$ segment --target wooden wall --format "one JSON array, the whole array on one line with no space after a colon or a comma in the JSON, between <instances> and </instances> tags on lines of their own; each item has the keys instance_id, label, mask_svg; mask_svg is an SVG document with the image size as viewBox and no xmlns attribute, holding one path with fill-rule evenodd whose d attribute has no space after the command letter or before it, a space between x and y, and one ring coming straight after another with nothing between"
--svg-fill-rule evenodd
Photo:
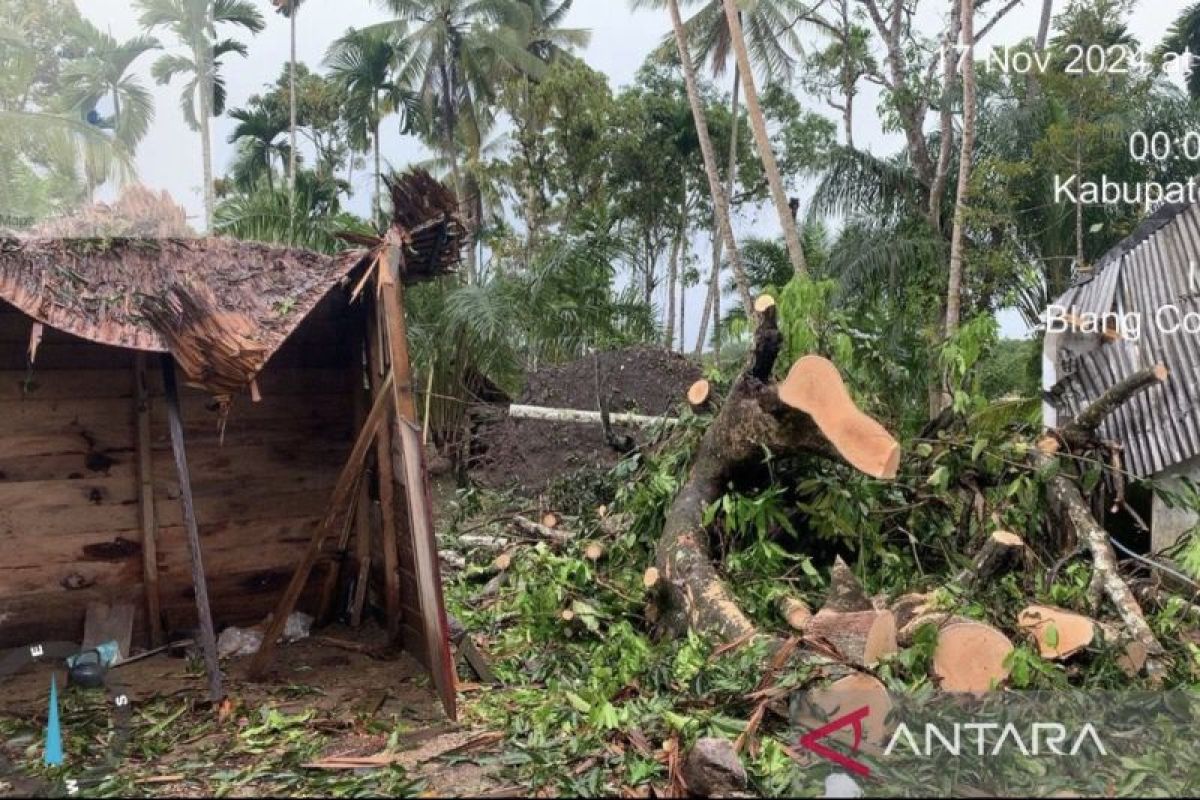
<instances>
[{"instance_id":1,"label":"wooden wall","mask_svg":"<svg viewBox=\"0 0 1200 800\"><path fill-rule=\"evenodd\" d=\"M47 328L32 373L25 370L31 320L0 301L0 648L45 639L80 640L86 606L93 600L133 602L136 606L135 642L145 643L146 625L137 449L134 352L93 344ZM217 626L255 624L272 608L326 507L335 479L349 452L355 430L356 342L340 297L325 302L274 357L259 380L262 402L236 397L222 433L218 408L207 394L185 389L182 399L186 438L212 607ZM196 624L189 561L162 395L159 356L146 355L151 401L151 445L161 604L165 630L186 630ZM310 590L324 572L317 569ZM312 611L309 597L300 607Z\"/></svg>"}]
</instances>

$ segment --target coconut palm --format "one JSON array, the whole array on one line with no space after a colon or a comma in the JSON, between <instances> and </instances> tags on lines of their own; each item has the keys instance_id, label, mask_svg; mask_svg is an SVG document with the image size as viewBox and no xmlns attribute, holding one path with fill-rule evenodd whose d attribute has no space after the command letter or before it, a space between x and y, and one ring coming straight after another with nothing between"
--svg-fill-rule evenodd
<instances>
[{"instance_id":1,"label":"coconut palm","mask_svg":"<svg viewBox=\"0 0 1200 800\"><path fill-rule=\"evenodd\" d=\"M243 188L251 188L262 175L266 177L268 188L273 190L273 160L277 155L282 161L294 155L290 144L281 142L280 138L288 129L288 121L274 109L261 103L250 107L230 110L230 116L239 122L229 138L230 143L237 144L241 149L243 168L234 170L242 180Z\"/></svg>"},{"instance_id":2,"label":"coconut palm","mask_svg":"<svg viewBox=\"0 0 1200 800\"><path fill-rule=\"evenodd\" d=\"M791 79L801 45L796 29L796 20L813 9L805 0L761 0L740 13L751 58L767 81ZM732 52L732 39L722 0L705 0L702 8L684 23L689 43L698 63L709 63L714 77L726 74ZM712 270L697 342L697 354L706 342L709 320L717 327L721 318L720 275L724 244L723 236L715 235L713 239ZM734 63L731 96L731 118L733 122L725 179L725 196L732 198L737 175L741 81L740 65ZM633 8L664 8L667 0L636 0ZM676 50L675 41L669 41L670 50ZM715 342L719 351L719 337Z\"/></svg>"},{"instance_id":3,"label":"coconut palm","mask_svg":"<svg viewBox=\"0 0 1200 800\"><path fill-rule=\"evenodd\" d=\"M465 206L467 224L474 239L480 223L474 210L477 202L468 196L468 187L462 174L460 144L464 141L483 141L492 123L498 80L515 68L537 75L543 63L523 47L514 29L529 18L529 7L518 0L380 0L398 19L379 27L406 25L413 52L401 80L418 90L427 107L428 135L448 157L453 185L461 203ZM467 276L470 281L477 272L475 248L468 250ZM459 134L460 125L476 129L464 137Z\"/></svg>"},{"instance_id":4,"label":"coconut palm","mask_svg":"<svg viewBox=\"0 0 1200 800\"><path fill-rule=\"evenodd\" d=\"M547 63L578 48L587 47L591 40L591 31L586 29L561 27L574 4L574 0L517 0L516 13L512 15L511 27L515 29L526 50L543 62Z\"/></svg>"},{"instance_id":5,"label":"coconut palm","mask_svg":"<svg viewBox=\"0 0 1200 800\"><path fill-rule=\"evenodd\" d=\"M187 125L201 134L206 226L211 227L215 202L212 159L211 119L224 113L226 95L225 84L219 72L222 58L230 54L248 55L245 45L231 38L217 40L218 30L223 27L240 28L251 33L259 33L266 26L263 17L248 0L137 0L137 6L141 11L140 24L149 31L162 29L170 32L187 54L164 55L154 64L153 75L160 85L168 84L178 76L186 80L181 97L181 106Z\"/></svg>"},{"instance_id":6,"label":"coconut palm","mask_svg":"<svg viewBox=\"0 0 1200 800\"><path fill-rule=\"evenodd\" d=\"M64 65L62 78L68 104L76 109L91 110L103 99L110 99L113 105L112 129L116 138L132 151L143 138L155 116L152 95L131 71L133 64L146 53L162 48L158 40L147 36L137 36L122 42L84 19L80 19L74 32L84 51L83 56Z\"/></svg>"},{"instance_id":7,"label":"coconut palm","mask_svg":"<svg viewBox=\"0 0 1200 800\"><path fill-rule=\"evenodd\" d=\"M771 144L764 115L759 100L749 52L743 30L739 11L734 0L722 0L729 29L729 36L740 71L747 109L759 156L762 161L771 196L777 211L794 268L797 274L805 274L807 270L803 249L798 233L795 216L783 186L782 179Z\"/></svg>"},{"instance_id":8,"label":"coconut palm","mask_svg":"<svg viewBox=\"0 0 1200 800\"><path fill-rule=\"evenodd\" d=\"M290 152L288 172L289 192L294 193L297 167L297 116L296 75L297 58L296 54L297 36L297 25L296 21L299 8L304 0L271 0L277 12L288 18L290 25L289 84L289 144Z\"/></svg>"},{"instance_id":9,"label":"coconut palm","mask_svg":"<svg viewBox=\"0 0 1200 800\"><path fill-rule=\"evenodd\" d=\"M1159 49L1159 53L1200 53L1200 2L1194 2L1183 10L1169 29L1166 36ZM1200 70L1191 69L1187 82L1189 94L1194 98L1200 98Z\"/></svg>"},{"instance_id":10,"label":"coconut palm","mask_svg":"<svg viewBox=\"0 0 1200 800\"><path fill-rule=\"evenodd\" d=\"M394 68L408 62L411 55L407 38L394 27L373 26L365 29L352 29L331 45L325 59L331 77L345 91L345 114L352 143L359 151L370 149L374 155L374 188L372 206L375 217L381 214L381 183L382 169L380 145L380 129L383 119L395 112L403 113L402 131L410 131L421 118L420 97L398 81Z\"/></svg>"}]
</instances>

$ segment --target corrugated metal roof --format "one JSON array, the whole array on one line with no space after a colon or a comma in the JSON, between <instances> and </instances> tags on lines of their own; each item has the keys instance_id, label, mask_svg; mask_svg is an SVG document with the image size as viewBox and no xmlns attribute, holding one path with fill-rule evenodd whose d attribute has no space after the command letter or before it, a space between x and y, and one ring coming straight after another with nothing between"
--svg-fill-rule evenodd
<instances>
[{"instance_id":1,"label":"corrugated metal roof","mask_svg":"<svg viewBox=\"0 0 1200 800\"><path fill-rule=\"evenodd\" d=\"M1182 314L1200 314L1200 298L1191 291L1191 264L1200 264L1200 206L1174 205L1161 208L1132 236L1101 258L1095 271L1083 277L1056 302L1077 315L1117 313L1134 315L1140 322L1139 335L1093 347L1074 347L1069 339L1059 348L1056 407L1062 420L1074 418L1115 384L1141 370L1162 362L1170 369L1169 382L1144 392L1110 416L1101 426L1100 436L1124 444L1126 468L1139 476L1149 476L1200 455L1200 334L1166 333L1157 322L1161 308L1176 305Z\"/></svg>"}]
</instances>

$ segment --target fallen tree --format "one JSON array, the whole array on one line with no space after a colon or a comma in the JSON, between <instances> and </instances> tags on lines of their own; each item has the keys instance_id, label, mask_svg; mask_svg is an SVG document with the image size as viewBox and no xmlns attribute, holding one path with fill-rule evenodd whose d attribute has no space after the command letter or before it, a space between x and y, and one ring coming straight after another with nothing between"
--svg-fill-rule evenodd
<instances>
[{"instance_id":1,"label":"fallen tree","mask_svg":"<svg viewBox=\"0 0 1200 800\"><path fill-rule=\"evenodd\" d=\"M669 508L646 583L659 627L675 634L690 629L726 645L763 635L739 606L716 566L704 520L706 508L721 498L733 478L753 473L768 452L775 459L806 453L845 464L884 481L897 476L901 446L881 425L856 407L835 365L815 355L799 359L781 382L771 378L782 346L774 304L762 305L753 351L697 448L690 473ZM827 604L814 615L802 603L782 601L778 609L790 628L802 635L809 656L861 669L912 640L916 630L930 623L938 628L934 673L948 690L982 691L1006 678L1011 641L999 629L929 606L930 595L912 595L901 598L891 610L866 596L845 563L836 564ZM1154 679L1163 673L1163 652L1128 584L1123 579L1106 531L1093 515L1068 460L1098 445L1096 430L1106 416L1142 390L1167 379L1166 371L1158 366L1121 383L1070 424L1039 441L1029 457L1029 469L1047 475L1045 499L1052 520L1066 527L1091 556L1095 587L1113 604L1121 621L1119 628L1097 621L1109 638L1117 638L1145 655L1145 671ZM955 582L967 587L985 585L1006 570L1032 567L1030 549L1017 534L995 530ZM695 405L699 392L688 398Z\"/></svg>"},{"instance_id":2,"label":"fallen tree","mask_svg":"<svg viewBox=\"0 0 1200 800\"><path fill-rule=\"evenodd\" d=\"M759 633L741 609L715 568L703 519L706 508L721 497L729 480L740 471L760 464L765 450L777 456L809 453L850 464L875 477L890 479L896 475L900 458L900 444L877 422L860 411L853 402L834 364L813 355L798 360L785 380L776 384L771 378L782 344L774 304L764 304L750 359L700 443L688 479L677 494L667 514L656 557L658 605L661 624L675 632L691 628L726 643Z\"/></svg>"}]
</instances>

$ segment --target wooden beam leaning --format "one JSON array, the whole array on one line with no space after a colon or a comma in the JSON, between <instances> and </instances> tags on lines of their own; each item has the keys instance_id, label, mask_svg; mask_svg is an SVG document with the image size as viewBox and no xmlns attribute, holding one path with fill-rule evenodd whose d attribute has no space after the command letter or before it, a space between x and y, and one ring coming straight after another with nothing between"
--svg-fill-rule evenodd
<instances>
[{"instance_id":1,"label":"wooden beam leaning","mask_svg":"<svg viewBox=\"0 0 1200 800\"><path fill-rule=\"evenodd\" d=\"M403 297L402 269L403 255L401 242L390 241L386 251L386 262L377 271L378 293L381 298L391 366L396 379L393 388L403 464L411 540L418 582L418 590L430 669L447 714L452 719L456 718L456 682L454 661L450 646L448 621L445 613L439 564L433 526L431 502L421 434L412 383Z\"/></svg>"},{"instance_id":2,"label":"wooden beam leaning","mask_svg":"<svg viewBox=\"0 0 1200 800\"><path fill-rule=\"evenodd\" d=\"M389 640L395 642L399 639L402 620L400 599L398 535L395 488L395 470L392 453L392 425L385 423L381 427L376 440L376 456L380 513L381 550L383 558L385 619ZM392 393L379 382L379 376L386 372L386 360L382 347L374 347L368 355L372 392L376 403L392 400ZM372 335L372 331L384 331L378 319L379 308L378 299L372 307L372 321L368 328L368 341L383 342L386 338Z\"/></svg>"},{"instance_id":3,"label":"wooden beam leaning","mask_svg":"<svg viewBox=\"0 0 1200 800\"><path fill-rule=\"evenodd\" d=\"M263 638L262 646L249 665L248 674L252 679L260 679L269 665L276 643L306 584L309 576L320 555L322 545L326 537L331 534L345 514L349 513L358 488L368 450L385 422L389 406L386 400L392 379L390 374L384 379L381 389L354 444L351 453L336 482L329 508L310 541L308 549L302 558L276 608Z\"/></svg>"},{"instance_id":4,"label":"wooden beam leaning","mask_svg":"<svg viewBox=\"0 0 1200 800\"><path fill-rule=\"evenodd\" d=\"M164 353L161 360L171 441L180 485L180 494L187 537L200 632L200 640L208 676L210 700L215 703L223 698L222 678L217 654L216 641L209 600L189 471L175 370L175 360L171 354Z\"/></svg>"},{"instance_id":5,"label":"wooden beam leaning","mask_svg":"<svg viewBox=\"0 0 1200 800\"><path fill-rule=\"evenodd\" d=\"M152 649L161 647L165 639L162 620L157 558L157 524L155 507L151 433L150 404L145 353L138 352L135 359L134 374L135 400L135 432L139 489L139 503L142 539L143 580L146 599L147 625Z\"/></svg>"}]
</instances>

